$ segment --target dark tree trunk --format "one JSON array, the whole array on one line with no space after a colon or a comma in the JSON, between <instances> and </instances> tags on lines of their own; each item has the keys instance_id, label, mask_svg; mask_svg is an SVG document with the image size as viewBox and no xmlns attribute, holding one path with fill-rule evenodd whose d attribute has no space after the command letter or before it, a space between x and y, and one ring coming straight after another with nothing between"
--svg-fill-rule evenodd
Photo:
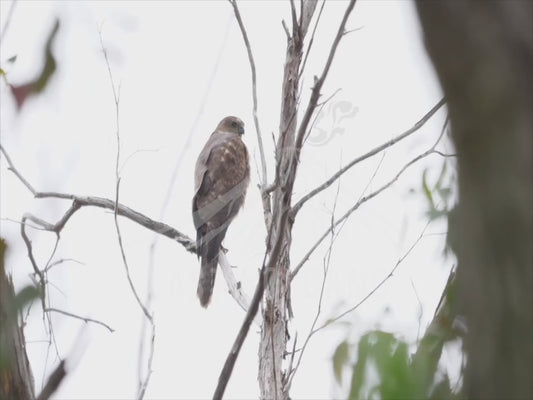
<instances>
[{"instance_id":1,"label":"dark tree trunk","mask_svg":"<svg viewBox=\"0 0 533 400\"><path fill-rule=\"evenodd\" d=\"M33 382L33 378L25 348L26 344L22 327L19 325L17 308L14 300L15 296L12 281L5 275L4 264L4 257L5 245L4 241L0 238L0 399L13 400L34 400Z\"/></svg>"},{"instance_id":2,"label":"dark tree trunk","mask_svg":"<svg viewBox=\"0 0 533 400\"><path fill-rule=\"evenodd\" d=\"M459 311L467 316L468 330L465 345L468 360L465 378L466 396L472 399L533 399L533 309L533 15L533 1L437 1L433 2L417 1L417 7L423 29L428 52L434 64L448 103L453 138L458 158L459 190L459 204L450 217L449 239L458 259Z\"/></svg>"}]
</instances>

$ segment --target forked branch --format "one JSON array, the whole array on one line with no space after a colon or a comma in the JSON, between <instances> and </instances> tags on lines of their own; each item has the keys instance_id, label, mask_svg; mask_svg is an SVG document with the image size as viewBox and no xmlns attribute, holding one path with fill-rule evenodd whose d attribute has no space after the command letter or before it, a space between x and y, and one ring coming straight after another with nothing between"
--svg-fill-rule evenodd
<instances>
[{"instance_id":1,"label":"forked branch","mask_svg":"<svg viewBox=\"0 0 533 400\"><path fill-rule=\"evenodd\" d=\"M293 206L292 211L293 216L298 212L305 203L316 195L330 186L342 175L354 166L396 144L416 132L425 125L425 124L445 103L445 99L443 98L429 111L418 121L410 128L404 132L390 140L380 145L366 153L356 158L339 170L323 183L311 191L301 199Z\"/></svg>"},{"instance_id":2,"label":"forked branch","mask_svg":"<svg viewBox=\"0 0 533 400\"><path fill-rule=\"evenodd\" d=\"M0 151L4 156L10 170L36 198L54 198L72 201L72 205L57 224L52 224L26 213L21 228L25 235L26 226L25 219L29 219L40 226L44 229L58 234L74 214L83 207L96 207L108 210L114 212L116 207L118 215L126 218L154 232L162 235L180 244L189 252L196 254L196 242L186 235L178 230L162 222L154 220L120 203L117 204L112 200L104 198L91 196L82 196L57 192L41 192L36 190L22 175L15 167L10 157L0 143ZM219 258L219 264L223 271L231 295L244 310L248 310L249 303L247 297L238 283L233 272L230 264L225 256ZM31 243L28 238L27 244L31 260L32 256ZM39 271L36 263L32 266Z\"/></svg>"}]
</instances>

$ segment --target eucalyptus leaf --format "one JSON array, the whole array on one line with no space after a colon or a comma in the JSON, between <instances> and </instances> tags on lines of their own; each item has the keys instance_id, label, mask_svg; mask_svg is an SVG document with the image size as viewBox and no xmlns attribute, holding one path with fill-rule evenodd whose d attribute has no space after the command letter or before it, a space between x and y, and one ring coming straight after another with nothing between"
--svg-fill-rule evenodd
<instances>
[{"instance_id":1,"label":"eucalyptus leaf","mask_svg":"<svg viewBox=\"0 0 533 400\"><path fill-rule=\"evenodd\" d=\"M346 341L342 341L337 347L334 353L333 358L333 364L334 374L337 381L340 385L342 382L342 373L344 365L348 362L349 356L349 345Z\"/></svg>"}]
</instances>

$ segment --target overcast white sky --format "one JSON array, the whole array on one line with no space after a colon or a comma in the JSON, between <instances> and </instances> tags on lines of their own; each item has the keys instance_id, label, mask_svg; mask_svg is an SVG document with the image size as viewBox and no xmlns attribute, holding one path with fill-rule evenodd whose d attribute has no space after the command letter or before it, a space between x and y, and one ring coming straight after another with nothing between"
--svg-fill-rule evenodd
<instances>
[{"instance_id":1,"label":"overcast white sky","mask_svg":"<svg viewBox=\"0 0 533 400\"><path fill-rule=\"evenodd\" d=\"M115 113L111 88L98 33L100 28L115 82L120 85L120 130L123 160L131 155L121 172L121 202L150 217L160 219L193 237L191 207L194 162L201 148L222 116L238 115L248 128L244 139L252 156L252 179L245 207L229 229L224 245L246 292L252 294L264 253L265 231L257 182L258 147L253 126L250 69L241 35L228 2L125 2L21 2L17 4L1 48L0 63L10 83L21 84L34 77L40 67L42 46L56 16L62 22L53 51L59 67L44 94L29 100L18 115L6 83L1 82L1 142L21 172L37 189L114 198ZM324 98L342 89L325 108L303 152L294 193L296 201L347 162L408 129L440 100L441 92L424 49L413 4L407 1L359 1L347 26L357 30L344 37L323 90ZM103 321L114 328L114 332L59 315L52 315L56 346L49 347L40 307L34 305L25 332L37 390L60 357L79 357L57 394L56 399L85 399L134 398L137 390L139 337L142 316L127 283L111 214L98 209L83 209L66 225L54 259L73 258L84 264L70 262L57 266L49 273L51 306ZM244 316L219 273L211 306L205 311L196 298L198 259L167 238L159 238L155 252L152 307L157 327L152 377L146 398L209 398L212 394L225 358ZM359 336L370 329L388 329L413 344L432 317L453 260L443 258L445 223L441 221L430 224L427 235L380 290L354 312L312 338L293 383L292 398L329 398L346 393L334 382L331 359L335 346L347 336L355 344ZM427 169L430 182L438 176L444 160L432 156L409 169L393 187L360 208L343 227L335 243L319 322L324 322L359 301L383 279L420 234L427 221L421 188L422 172ZM263 133L270 178L274 168L272 135L278 136L281 82L286 41L280 20L290 21L289 3L249 1L239 4L255 57L258 77L259 117ZM34 200L1 160L0 228L9 248L7 263L18 288L28 283L31 270L16 222L26 211L55 222L70 204L57 200ZM367 184L382 158L375 157L354 168L341 179L335 214L340 217L363 194L377 189L410 160L431 146L439 135L446 113L442 110L408 141L388 150L372 184ZM322 265L327 246L321 246L292 283L294 315L289 332L303 343L315 315L322 278ZM336 197L337 184L308 203L296 220L291 258L295 266L329 224ZM326 4L306 70L302 91L302 105L307 101L314 75L319 75L347 3L339 1ZM119 220L134 283L144 299L146 292L150 247L155 235L127 220ZM257 326L247 338L226 392L227 398L257 398ZM39 264L45 265L55 240L49 232L30 231ZM0 1L2 28L12 2ZM166 212L161 213L169 184L173 188ZM170 179L179 159L176 181ZM15 64L6 63L12 55L18 55Z\"/></svg>"}]
</instances>

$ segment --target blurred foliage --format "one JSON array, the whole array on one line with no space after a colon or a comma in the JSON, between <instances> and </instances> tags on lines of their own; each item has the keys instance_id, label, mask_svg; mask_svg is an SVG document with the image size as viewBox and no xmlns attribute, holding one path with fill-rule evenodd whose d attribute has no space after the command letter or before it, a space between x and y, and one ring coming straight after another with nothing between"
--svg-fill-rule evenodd
<instances>
[{"instance_id":1,"label":"blurred foliage","mask_svg":"<svg viewBox=\"0 0 533 400\"><path fill-rule=\"evenodd\" d=\"M340 343L334 355L342 354L347 356L333 358L333 367L338 383L341 383L342 371L348 369L351 373L348 399L352 400L371 399L423 399L440 400L449 399L453 400L462 398L461 392L454 391L447 375L438 370L438 363L445 342L453 337L447 329L439 329L435 327L422 339L416 352L410 355L408 343L395 337L392 333L375 330L367 333L360 338L356 351L357 357L355 364L351 364L349 354L350 345L346 340Z\"/></svg>"},{"instance_id":2,"label":"blurred foliage","mask_svg":"<svg viewBox=\"0 0 533 400\"><path fill-rule=\"evenodd\" d=\"M18 317L24 309L27 306L40 297L41 293L38 287L31 285L25 287L15 294L13 288L12 281L7 276L5 272L4 257L7 245L4 240L0 238L0 375L9 369L9 355L11 351L11 338L16 329L18 322Z\"/></svg>"},{"instance_id":3,"label":"blurred foliage","mask_svg":"<svg viewBox=\"0 0 533 400\"><path fill-rule=\"evenodd\" d=\"M447 342L462 338L466 332L464 325L455 313L456 286L455 271L452 271L449 277L433 318L419 342L414 353L410 354L409 344L391 333L377 330L368 332L360 338L357 348L345 339L338 345L333 357L333 369L337 384L342 385L342 375L350 375L349 400L374 399L411 399L454 400L463 398L462 388L453 388L447 375L438 368L444 346Z\"/></svg>"},{"instance_id":4,"label":"blurred foliage","mask_svg":"<svg viewBox=\"0 0 533 400\"><path fill-rule=\"evenodd\" d=\"M333 358L333 365L335 377L338 383L341 384L342 382L342 374L344 365L349 361L349 354L350 346L347 341L342 341L337 347L334 353Z\"/></svg>"},{"instance_id":5,"label":"blurred foliage","mask_svg":"<svg viewBox=\"0 0 533 400\"><path fill-rule=\"evenodd\" d=\"M427 209L426 213L429 220L435 220L442 217L446 217L449 213L452 199L453 188L455 185L455 174L449 171L449 161L445 160L442 165L441 170L438 177L434 183L429 182L427 176L428 169L425 169L422 176L422 192L427 202Z\"/></svg>"},{"instance_id":6,"label":"blurred foliage","mask_svg":"<svg viewBox=\"0 0 533 400\"><path fill-rule=\"evenodd\" d=\"M442 294L434 316L421 339L417 344L416 350L411 355L409 344L405 341L398 338L392 333L377 330L368 332L360 338L357 346L344 339L337 347L333 356L333 373L338 384L343 386L343 377L350 376L348 398L352 400L371 399L411 399L454 400L464 398L461 387L453 387L446 373L439 369L439 364L445 343L462 338L466 332L465 324L457 314L456 303L456 289L455 270L450 275ZM453 219L455 213L451 207L455 175L448 165L449 160L445 160L436 181L430 182L425 171L422 178L422 191L428 203L427 217L432 220L444 217ZM447 236L448 244L451 238Z\"/></svg>"},{"instance_id":7,"label":"blurred foliage","mask_svg":"<svg viewBox=\"0 0 533 400\"><path fill-rule=\"evenodd\" d=\"M57 63L52 51L53 45L60 27L60 20L56 17L54 24L47 37L43 51L43 62L42 67L37 77L23 84L17 85L8 84L15 99L19 111L27 99L31 96L42 93L47 86L56 71ZM0 74L7 83L5 67L0 69ZM16 62L17 55L14 55L7 60L8 63L12 64Z\"/></svg>"}]
</instances>

